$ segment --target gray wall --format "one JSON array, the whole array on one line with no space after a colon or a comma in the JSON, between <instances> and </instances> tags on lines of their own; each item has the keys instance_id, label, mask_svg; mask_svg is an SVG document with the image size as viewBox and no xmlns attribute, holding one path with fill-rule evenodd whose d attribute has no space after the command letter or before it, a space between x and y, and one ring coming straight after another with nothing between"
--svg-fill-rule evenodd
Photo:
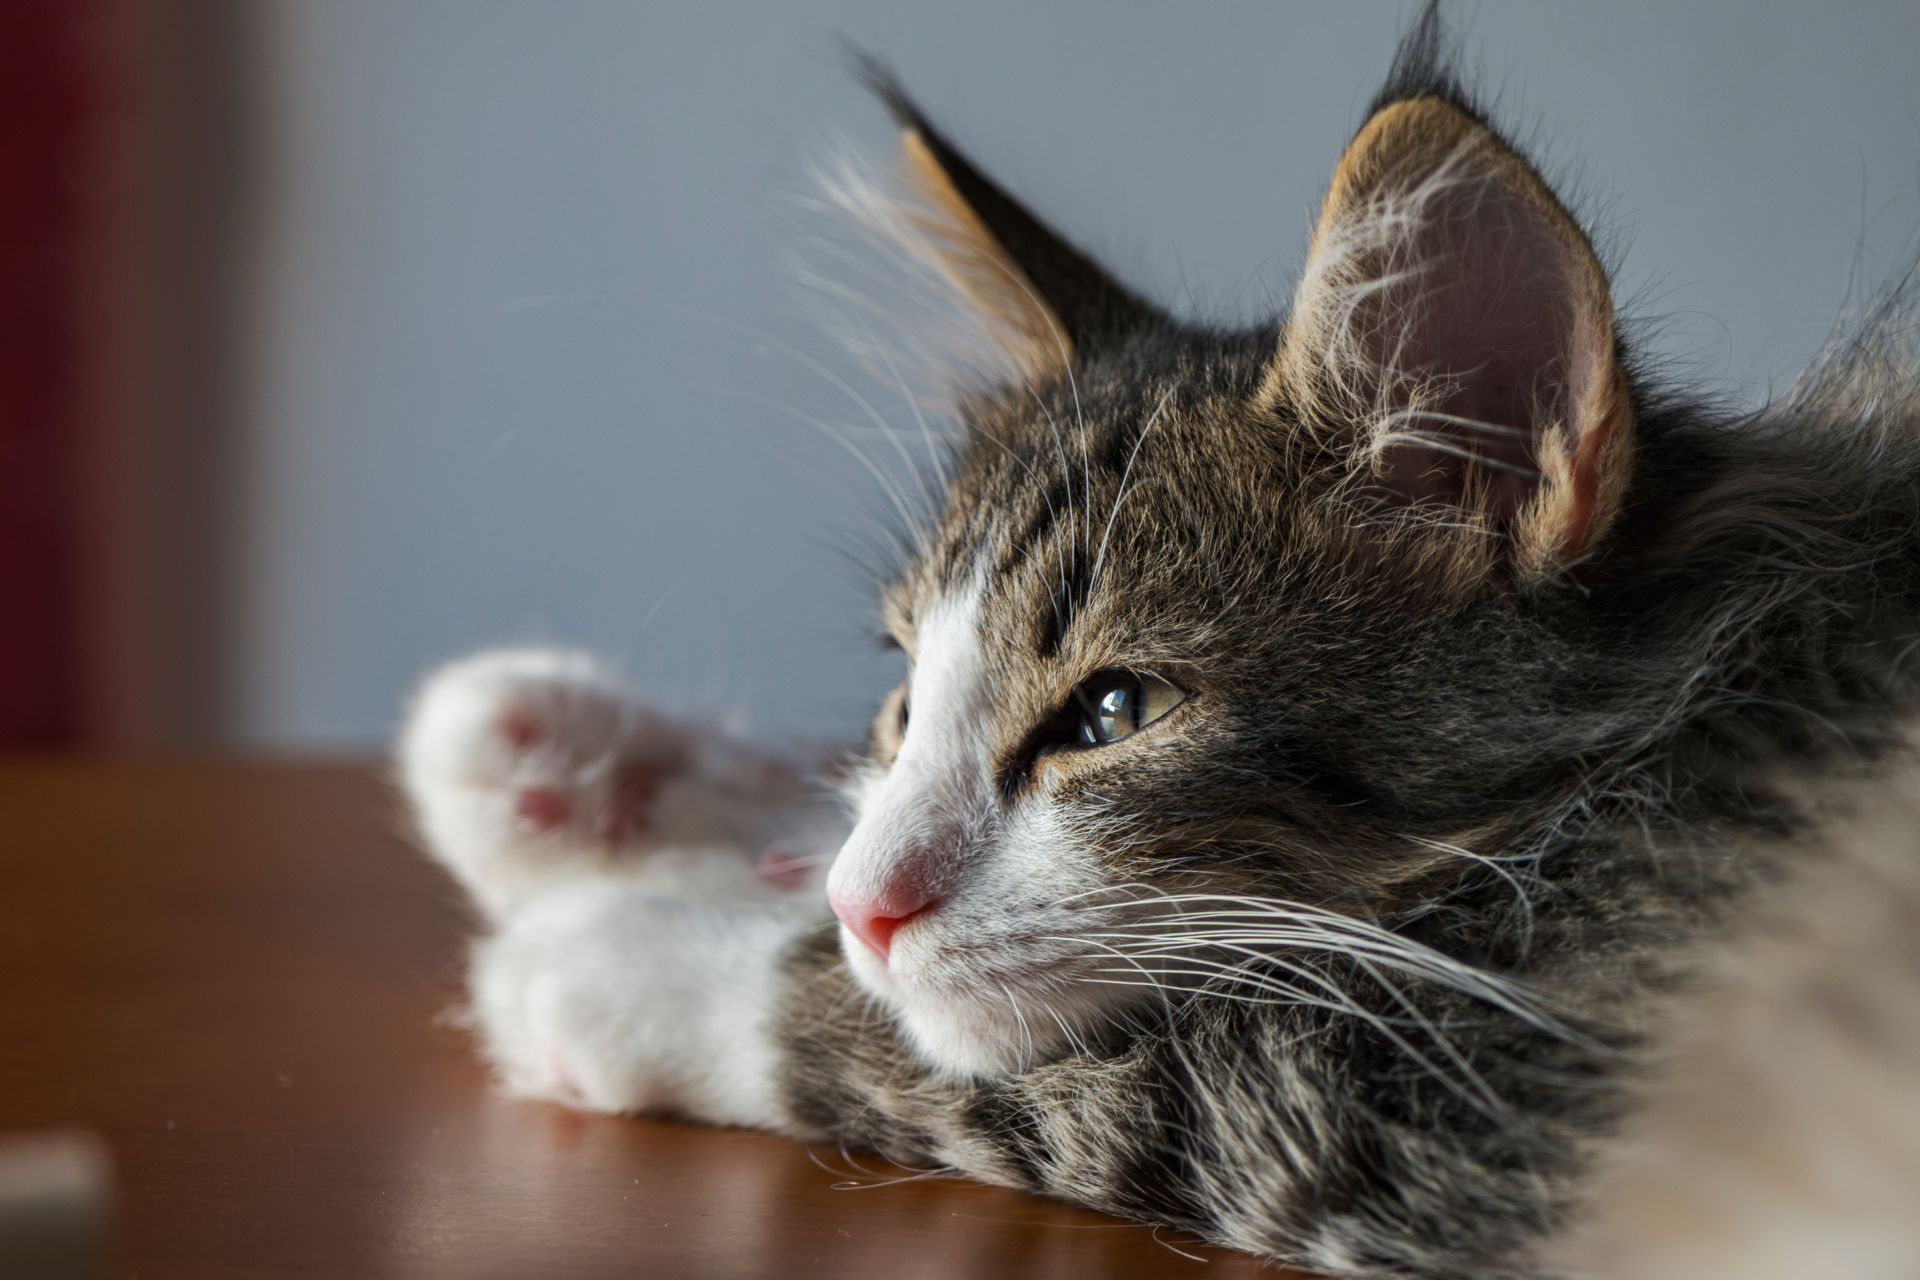
<instances>
[{"instance_id":1,"label":"gray wall","mask_svg":"<svg viewBox=\"0 0 1920 1281\"><path fill-rule=\"evenodd\" d=\"M859 426L859 411L809 359L906 417L806 320L783 261L798 236L805 155L835 134L890 147L883 116L843 70L837 41L847 36L890 59L932 114L987 167L1140 288L1184 313L1236 320L1274 311L1287 292L1322 182L1381 76L1409 4L1247 4L476 3L472 0L279 0L273 10L278 165L248 502L239 738L263 744L359 745L383 740L412 681L434 660L497 641L558 640L602 650L670 707L716 711L764 732L854 732L893 668L873 644L858 549L877 495L859 462L800 416ZM1541 145L1616 250L1626 311L1655 322L1656 348L1713 387L1761 398L1818 348L1855 274L1884 278L1920 227L1920 7L1911 4L1527 4L1486 1L1456 7L1472 60L1522 133Z\"/></svg>"}]
</instances>

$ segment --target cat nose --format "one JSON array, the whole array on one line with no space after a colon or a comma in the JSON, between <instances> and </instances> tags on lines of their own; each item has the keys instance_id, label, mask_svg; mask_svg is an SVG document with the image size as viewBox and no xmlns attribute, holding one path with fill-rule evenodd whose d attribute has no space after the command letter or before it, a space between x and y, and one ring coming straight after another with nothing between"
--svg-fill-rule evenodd
<instances>
[{"instance_id":1,"label":"cat nose","mask_svg":"<svg viewBox=\"0 0 1920 1281\"><path fill-rule=\"evenodd\" d=\"M829 891L829 903L838 919L883 961L888 958L891 941L898 928L914 917L924 913L934 905L931 894L911 883L897 882L886 887L876 899L869 901L851 900Z\"/></svg>"}]
</instances>

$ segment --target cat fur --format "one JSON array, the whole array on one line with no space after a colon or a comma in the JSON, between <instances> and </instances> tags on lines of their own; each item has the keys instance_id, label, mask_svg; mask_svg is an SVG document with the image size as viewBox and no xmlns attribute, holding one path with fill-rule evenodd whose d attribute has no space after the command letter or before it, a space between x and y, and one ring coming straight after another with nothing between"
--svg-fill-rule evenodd
<instances>
[{"instance_id":1,"label":"cat fur","mask_svg":"<svg viewBox=\"0 0 1920 1281\"><path fill-rule=\"evenodd\" d=\"M1920 373L1906 293L1896 288L1772 404L1733 414L1658 381L1617 329L1604 265L1550 188L1453 75L1437 9L1418 18L1334 179L1289 313L1237 333L1170 318L1063 241L985 177L880 71L867 69L905 136L898 182L842 181L838 199L884 250L938 280L999 356L960 384L946 490L882 590L881 614L911 667L843 781L852 826L824 813L756 751L647 712L583 656L517 650L464 659L428 680L401 741L401 770L429 848L463 880L486 916L471 975L483 1047L512 1091L607 1111L662 1110L853 1146L1071 1200L1318 1271L1357 1275L1885 1273L1919 1264L1920 798L1907 726L1920 690ZM1074 747L1075 688L1108 670L1155 673L1185 693L1180 706L1120 742ZM834 863L827 881L762 876L766 844Z\"/></svg>"}]
</instances>

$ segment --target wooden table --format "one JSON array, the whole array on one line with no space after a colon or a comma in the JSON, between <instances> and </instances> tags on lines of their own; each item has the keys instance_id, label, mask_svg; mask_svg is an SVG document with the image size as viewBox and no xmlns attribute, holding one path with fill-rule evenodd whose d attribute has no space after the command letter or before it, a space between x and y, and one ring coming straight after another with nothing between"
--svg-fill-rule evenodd
<instances>
[{"instance_id":1,"label":"wooden table","mask_svg":"<svg viewBox=\"0 0 1920 1281\"><path fill-rule=\"evenodd\" d=\"M905 1181L876 1158L662 1120L595 1117L497 1096L446 1012L457 1003L466 920L453 886L407 844L397 801L371 766L220 761L54 760L0 764L0 1133L75 1126L99 1133L111 1155L113 1202L104 1266L124 1275L1139 1276L1279 1276L1248 1256L1212 1249L1056 1202L952 1180Z\"/></svg>"}]
</instances>

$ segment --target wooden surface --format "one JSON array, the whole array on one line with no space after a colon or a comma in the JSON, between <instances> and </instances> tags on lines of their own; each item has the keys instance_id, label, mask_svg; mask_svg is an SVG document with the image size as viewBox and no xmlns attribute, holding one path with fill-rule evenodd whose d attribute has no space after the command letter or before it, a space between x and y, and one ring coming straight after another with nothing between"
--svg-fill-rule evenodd
<instances>
[{"instance_id":1,"label":"wooden surface","mask_svg":"<svg viewBox=\"0 0 1920 1281\"><path fill-rule=\"evenodd\" d=\"M115 1171L107 1268L121 1275L1270 1276L1256 1261L1051 1201L952 1180L905 1181L876 1158L662 1120L595 1117L497 1096L446 1013L457 1002L465 921L455 889L404 841L396 801L370 768L281 764L25 762L0 765L0 1133L77 1126L103 1136Z\"/></svg>"}]
</instances>

